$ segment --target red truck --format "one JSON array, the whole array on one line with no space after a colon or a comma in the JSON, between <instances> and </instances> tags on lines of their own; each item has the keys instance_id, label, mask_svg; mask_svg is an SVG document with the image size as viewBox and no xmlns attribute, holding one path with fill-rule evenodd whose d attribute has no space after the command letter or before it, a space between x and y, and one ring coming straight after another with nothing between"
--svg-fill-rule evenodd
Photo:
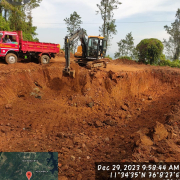
<instances>
[{"instance_id":1,"label":"red truck","mask_svg":"<svg viewBox=\"0 0 180 180\"><path fill-rule=\"evenodd\" d=\"M54 59L56 53L59 53L60 49L60 45L59 44L47 43L35 42L27 41L23 41L22 31L15 31L11 32L5 31L0 31L0 58L5 58L6 63L11 64L16 63L18 58L27 59L34 58L38 58L40 63L42 64L46 64L50 62L50 60L53 56Z\"/></svg>"}]
</instances>

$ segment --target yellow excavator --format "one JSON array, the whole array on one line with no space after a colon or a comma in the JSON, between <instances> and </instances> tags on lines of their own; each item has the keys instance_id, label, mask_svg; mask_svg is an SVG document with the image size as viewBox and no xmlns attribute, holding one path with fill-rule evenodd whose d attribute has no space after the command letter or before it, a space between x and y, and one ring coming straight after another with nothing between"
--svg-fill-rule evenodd
<instances>
[{"instance_id":1,"label":"yellow excavator","mask_svg":"<svg viewBox=\"0 0 180 180\"><path fill-rule=\"evenodd\" d=\"M65 39L65 53L66 65L63 71L63 74L66 75L70 75L71 77L75 77L75 71L70 69L70 48L73 44L73 43L79 39L81 41L81 45L79 47L78 45L77 52L73 55L77 58L78 58L75 62L82 66L84 66L89 69L99 67L106 67L106 62L102 59L105 57L107 48L107 39L101 36L88 36L88 38L87 40L85 36L86 32L84 29L80 28L73 33L72 33L70 37L66 36Z\"/></svg>"}]
</instances>

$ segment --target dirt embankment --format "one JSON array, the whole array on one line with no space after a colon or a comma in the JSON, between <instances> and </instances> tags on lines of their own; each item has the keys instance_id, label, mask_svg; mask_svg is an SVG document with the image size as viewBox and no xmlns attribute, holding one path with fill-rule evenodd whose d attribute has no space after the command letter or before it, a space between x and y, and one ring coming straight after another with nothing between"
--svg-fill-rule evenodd
<instances>
[{"instance_id":1,"label":"dirt embankment","mask_svg":"<svg viewBox=\"0 0 180 180\"><path fill-rule=\"evenodd\" d=\"M42 66L38 64L30 63L26 64L4 65L0 66L0 131L1 135L0 142L0 151L55 151L59 152L59 179L94 179L94 162L99 161L166 161L166 159L173 161L179 161L179 156L178 143L176 137L179 137L178 131L179 125L179 118L178 114L180 97L179 93L180 75L180 70L175 68L159 67L148 66L128 61L122 61L118 60L109 62L107 68L93 71L74 65L77 74L75 79L62 76L62 71L64 67L64 63L58 58L48 65Z\"/></svg>"},{"instance_id":2,"label":"dirt embankment","mask_svg":"<svg viewBox=\"0 0 180 180\"><path fill-rule=\"evenodd\" d=\"M60 51L56 56L57 57L65 57L65 51L61 50ZM70 52L70 57L73 58L74 58L74 54Z\"/></svg>"},{"instance_id":3,"label":"dirt embankment","mask_svg":"<svg viewBox=\"0 0 180 180\"><path fill-rule=\"evenodd\" d=\"M150 93L149 96L157 96L159 92L157 91L163 89L164 93L169 91L174 87L178 86L180 80L179 79L180 71L177 69L166 68L148 67L139 65L133 66L127 66L123 64L118 64L118 61L109 64L107 69L103 69L95 70L90 71L75 64L74 66L76 70L76 78L74 79L67 77L63 77L62 74L63 67L62 64L54 63L54 62L48 65L40 65L32 63L24 64L18 64L14 65L1 69L0 74L0 95L0 104L4 104L12 102L20 97L30 96L28 95L35 89L39 89L45 93L52 90L56 91L51 93L52 95L57 92L61 95L71 96L76 95L83 97L91 96L94 102L102 102L102 105L110 106L114 106L119 107L124 101L124 99L131 98L139 98L142 94L144 92L157 87L158 90ZM79 100L81 106L83 106L83 102ZM108 69L113 69L114 67L117 69L114 71Z\"/></svg>"}]
</instances>

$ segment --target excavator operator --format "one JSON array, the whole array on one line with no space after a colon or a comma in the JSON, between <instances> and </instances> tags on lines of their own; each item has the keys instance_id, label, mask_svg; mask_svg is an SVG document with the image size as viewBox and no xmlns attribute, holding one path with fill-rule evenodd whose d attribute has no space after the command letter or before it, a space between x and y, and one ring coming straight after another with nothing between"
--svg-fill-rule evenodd
<instances>
[{"instance_id":1,"label":"excavator operator","mask_svg":"<svg viewBox=\"0 0 180 180\"><path fill-rule=\"evenodd\" d=\"M95 40L93 43L94 49L97 49L97 42Z\"/></svg>"}]
</instances>

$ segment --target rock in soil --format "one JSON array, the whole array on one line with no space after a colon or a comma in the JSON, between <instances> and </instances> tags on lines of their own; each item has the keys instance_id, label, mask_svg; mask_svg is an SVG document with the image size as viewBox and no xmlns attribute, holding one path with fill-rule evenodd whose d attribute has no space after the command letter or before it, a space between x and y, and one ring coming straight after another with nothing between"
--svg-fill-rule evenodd
<instances>
[{"instance_id":1,"label":"rock in soil","mask_svg":"<svg viewBox=\"0 0 180 180\"><path fill-rule=\"evenodd\" d=\"M97 120L94 122L94 124L96 128L104 126L103 125L103 123L101 121Z\"/></svg>"},{"instance_id":2,"label":"rock in soil","mask_svg":"<svg viewBox=\"0 0 180 180\"><path fill-rule=\"evenodd\" d=\"M82 174L78 174L78 175L76 180L82 180Z\"/></svg>"},{"instance_id":3,"label":"rock in soil","mask_svg":"<svg viewBox=\"0 0 180 180\"><path fill-rule=\"evenodd\" d=\"M106 120L102 122L106 124L106 125L115 126L116 124L117 123L111 120Z\"/></svg>"},{"instance_id":4,"label":"rock in soil","mask_svg":"<svg viewBox=\"0 0 180 180\"><path fill-rule=\"evenodd\" d=\"M92 108L94 106L94 102L91 102L87 105Z\"/></svg>"},{"instance_id":5,"label":"rock in soil","mask_svg":"<svg viewBox=\"0 0 180 180\"><path fill-rule=\"evenodd\" d=\"M12 109L12 105L10 104L6 104L5 107L7 109Z\"/></svg>"},{"instance_id":6,"label":"rock in soil","mask_svg":"<svg viewBox=\"0 0 180 180\"><path fill-rule=\"evenodd\" d=\"M149 95L148 100L152 100L153 99L151 95L150 97Z\"/></svg>"},{"instance_id":7,"label":"rock in soil","mask_svg":"<svg viewBox=\"0 0 180 180\"><path fill-rule=\"evenodd\" d=\"M68 180L68 178L64 176L60 176L59 179L62 180Z\"/></svg>"},{"instance_id":8,"label":"rock in soil","mask_svg":"<svg viewBox=\"0 0 180 180\"><path fill-rule=\"evenodd\" d=\"M163 124L162 124L157 121L156 122L156 126L154 127L154 131L155 131L153 135L153 138L155 142L160 141L167 138L168 134L168 133L166 129Z\"/></svg>"}]
</instances>

